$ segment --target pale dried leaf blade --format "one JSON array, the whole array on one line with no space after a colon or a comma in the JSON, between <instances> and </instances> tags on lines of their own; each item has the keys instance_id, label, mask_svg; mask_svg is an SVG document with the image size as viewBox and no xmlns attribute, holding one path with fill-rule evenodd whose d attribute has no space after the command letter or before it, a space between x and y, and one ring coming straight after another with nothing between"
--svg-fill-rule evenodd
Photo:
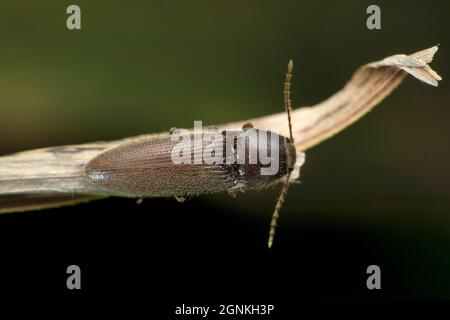
<instances>
[{"instance_id":1,"label":"pale dried leaf blade","mask_svg":"<svg viewBox=\"0 0 450 320\"><path fill-rule=\"evenodd\" d=\"M433 59L435 54L438 50L438 46L437 45L432 47L415 53L410 55L413 57L423 61L428 64L432 62Z\"/></svg>"},{"instance_id":2,"label":"pale dried leaf blade","mask_svg":"<svg viewBox=\"0 0 450 320\"><path fill-rule=\"evenodd\" d=\"M301 152L316 145L344 129L367 113L395 89L408 73L416 78L431 85L436 86L441 77L427 65L433 58L439 47L435 46L428 49L420 51L410 55L398 54L362 66L355 72L349 82L339 91L324 101L312 107L304 107L294 110L292 114L292 122L296 148ZM251 120L255 127L274 131L287 137L289 132L285 112ZM238 128L242 125L242 121L221 126L225 128L229 127ZM292 91L301 91L295 89L295 80Z\"/></svg>"},{"instance_id":3,"label":"pale dried leaf blade","mask_svg":"<svg viewBox=\"0 0 450 320\"><path fill-rule=\"evenodd\" d=\"M91 196L98 197L108 196L108 191L88 182L84 175L84 166L89 160L111 148L134 139L145 139L150 135L143 135L110 142L101 142L70 146L55 147L29 151L0 157L0 198L5 195L3 208L0 200L0 212L19 210L26 210L58 206L66 203L56 201L57 198L64 198L65 202L75 203L79 201L84 201ZM293 133L298 151L305 150L323 141L347 127L367 113L401 83L405 76L409 74L426 83L436 86L441 77L426 64L431 62L439 47L435 46L407 56L400 54L360 67L354 74L349 82L339 91L324 101L314 106L299 108L293 111L292 116ZM250 120L256 128L270 130L286 136L290 136L286 112L284 112ZM218 128L241 128L246 121L235 122L218 126ZM295 90L295 82L293 90L301 93L301 89ZM62 197L63 193L71 197ZM24 196L22 203L20 194Z\"/></svg>"},{"instance_id":4,"label":"pale dried leaf blade","mask_svg":"<svg viewBox=\"0 0 450 320\"><path fill-rule=\"evenodd\" d=\"M408 67L404 66L406 67L400 67L404 70L415 77L416 78L430 85L437 87L438 85L438 81L442 80L442 78L428 66L421 68L416 68Z\"/></svg>"},{"instance_id":5,"label":"pale dried leaf blade","mask_svg":"<svg viewBox=\"0 0 450 320\"><path fill-rule=\"evenodd\" d=\"M434 55L437 51L439 47L435 46L428 49L414 53L409 56L403 55L395 55L382 60L383 61L368 64L368 66L375 68L386 66L397 67L402 69L416 78L424 82L433 86L437 86L439 81L443 79L434 71L428 65L433 59Z\"/></svg>"}]
</instances>

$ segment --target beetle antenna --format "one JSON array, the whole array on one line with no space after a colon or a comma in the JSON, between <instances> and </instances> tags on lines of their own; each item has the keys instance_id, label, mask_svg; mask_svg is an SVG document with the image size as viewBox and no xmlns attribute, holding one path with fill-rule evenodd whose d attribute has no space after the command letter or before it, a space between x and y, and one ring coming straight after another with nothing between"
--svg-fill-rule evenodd
<instances>
[{"instance_id":1,"label":"beetle antenna","mask_svg":"<svg viewBox=\"0 0 450 320\"><path fill-rule=\"evenodd\" d=\"M268 248L270 249L272 246L274 238L280 211L287 193L290 182L291 174L290 172L286 177L286 179L280 194L277 201L274 211L272 215L272 219L270 225L269 237L268 242Z\"/></svg>"},{"instance_id":2,"label":"beetle antenna","mask_svg":"<svg viewBox=\"0 0 450 320\"><path fill-rule=\"evenodd\" d=\"M274 238L280 211L281 209L290 184L291 173L288 173L284 184L280 194L277 201L272 217L270 225L269 237L268 242L268 248L270 249L272 246ZM284 105L288 116L288 120L290 140L291 143L294 143L294 138L292 132L292 123L291 118L292 106L292 102L290 96L290 91L292 75L293 65L293 60L291 59L288 64L287 71L285 75L284 88L283 95L284 93Z\"/></svg>"},{"instance_id":3,"label":"beetle antenna","mask_svg":"<svg viewBox=\"0 0 450 320\"><path fill-rule=\"evenodd\" d=\"M294 138L292 132L291 111L292 113L292 102L290 96L291 79L293 75L292 73L293 67L293 60L291 59L288 64L288 66L287 71L285 75L284 88L283 95L284 93L284 104L286 112L287 112L288 118L289 131L291 143L294 143Z\"/></svg>"}]
</instances>

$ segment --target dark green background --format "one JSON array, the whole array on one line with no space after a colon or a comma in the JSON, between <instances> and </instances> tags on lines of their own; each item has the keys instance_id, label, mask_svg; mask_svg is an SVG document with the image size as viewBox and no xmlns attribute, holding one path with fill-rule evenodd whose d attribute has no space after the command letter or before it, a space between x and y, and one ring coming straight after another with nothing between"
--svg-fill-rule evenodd
<instances>
[{"instance_id":1,"label":"dark green background","mask_svg":"<svg viewBox=\"0 0 450 320\"><path fill-rule=\"evenodd\" d=\"M371 113L335 137L308 151L301 184L292 186L282 213L274 251L287 246L293 250L289 255L299 257L306 246L323 243L317 250L327 250L328 243L343 241L350 246L355 245L351 265L361 272L362 286L365 280L365 266L378 263L392 278L386 277L385 297L450 298L450 217L449 140L450 132L449 83L449 3L443 0L425 1L376 1L382 12L382 30L370 31L365 26L369 1L14 1L0 2L0 155L34 148L115 139L146 133L164 131L171 127L191 127L194 120L202 120L206 125L251 118L282 111L281 98L283 74L290 57L295 61L293 88L294 105L298 107L316 104L341 88L358 66L397 53L411 53L441 43L432 66L444 79L436 89L410 77ZM193 198L187 206L196 208L184 223L204 223L204 230L209 227L202 214L195 211L207 210L210 216L218 209L221 221L231 220L232 229L222 234L232 237L234 232L245 234L242 224L249 224L256 233L243 236L236 244L244 246L246 239L264 247L270 216L279 190L249 193L234 199L224 195ZM113 217L117 222L154 214L172 214L164 208L173 206L169 201L147 200L139 210L131 200L107 200L91 206L85 205L69 209L71 220L84 219L85 223L96 214L107 220L109 205L118 201L123 212ZM19 214L0 218L6 229L10 222L20 231L21 222L44 215L49 220L66 213L62 210L49 210L44 212ZM82 31L69 31L66 27L66 6L77 3L82 9ZM176 215L166 223L177 224ZM358 296L357 291L348 291L349 296ZM207 243L214 248L214 238ZM163 213L148 212L156 208Z\"/></svg>"}]
</instances>

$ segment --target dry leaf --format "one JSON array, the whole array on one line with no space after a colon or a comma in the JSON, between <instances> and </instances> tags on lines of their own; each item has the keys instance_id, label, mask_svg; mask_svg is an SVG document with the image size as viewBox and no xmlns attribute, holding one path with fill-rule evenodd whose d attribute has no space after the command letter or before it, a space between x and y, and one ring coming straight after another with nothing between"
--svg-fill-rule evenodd
<instances>
[{"instance_id":1,"label":"dry leaf","mask_svg":"<svg viewBox=\"0 0 450 320\"><path fill-rule=\"evenodd\" d=\"M146 137L141 136L117 141L47 148L23 152L7 156L0 157L0 213L53 207L87 201L109 195L88 182L84 177L84 165L92 158L108 149L131 139ZM407 74L436 87L441 77L428 66L439 47L434 47L409 55L398 54L360 67L343 89L339 91L326 100L314 106L295 109L292 115L294 135L297 150L305 150L336 134L366 114L400 84ZM250 120L256 128L271 130L285 136L289 136L286 115L284 112ZM241 128L245 121L218 126L222 128Z\"/></svg>"}]
</instances>

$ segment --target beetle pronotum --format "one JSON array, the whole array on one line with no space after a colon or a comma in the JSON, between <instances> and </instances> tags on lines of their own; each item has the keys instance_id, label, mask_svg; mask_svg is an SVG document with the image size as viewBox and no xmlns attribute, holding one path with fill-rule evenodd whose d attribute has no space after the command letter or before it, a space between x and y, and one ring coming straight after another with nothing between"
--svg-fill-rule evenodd
<instances>
[{"instance_id":1,"label":"beetle pronotum","mask_svg":"<svg viewBox=\"0 0 450 320\"><path fill-rule=\"evenodd\" d=\"M290 137L288 138L269 131L254 129L252 124L247 122L241 130L231 130L215 131L220 136L225 138L210 143L206 148L221 152L232 150L233 161L208 164L177 163L173 163L173 151L178 142L173 139L172 132L127 142L100 154L87 163L85 167L85 175L90 182L108 190L111 195L134 197L175 197L180 200L187 196L226 191L233 195L240 191L259 190L280 182L284 182L283 188L277 200L270 225L268 248L272 246L280 210L288 189L289 183L299 177L299 170L304 161L304 154L296 151L292 134L290 89L293 65L290 59L285 77L284 86L284 103L288 119ZM277 154L278 169L274 174L268 175L262 174L262 170L273 164L262 161L260 156L253 164L248 158L253 154ZM255 144L247 140L249 130L254 130L258 137L271 136L272 140L259 140ZM198 146L195 141L190 150L189 159L204 151L205 143L201 142ZM237 145L243 145L245 154L241 162L236 161L238 157ZM194 138L195 132L189 132L189 141Z\"/></svg>"}]
</instances>

